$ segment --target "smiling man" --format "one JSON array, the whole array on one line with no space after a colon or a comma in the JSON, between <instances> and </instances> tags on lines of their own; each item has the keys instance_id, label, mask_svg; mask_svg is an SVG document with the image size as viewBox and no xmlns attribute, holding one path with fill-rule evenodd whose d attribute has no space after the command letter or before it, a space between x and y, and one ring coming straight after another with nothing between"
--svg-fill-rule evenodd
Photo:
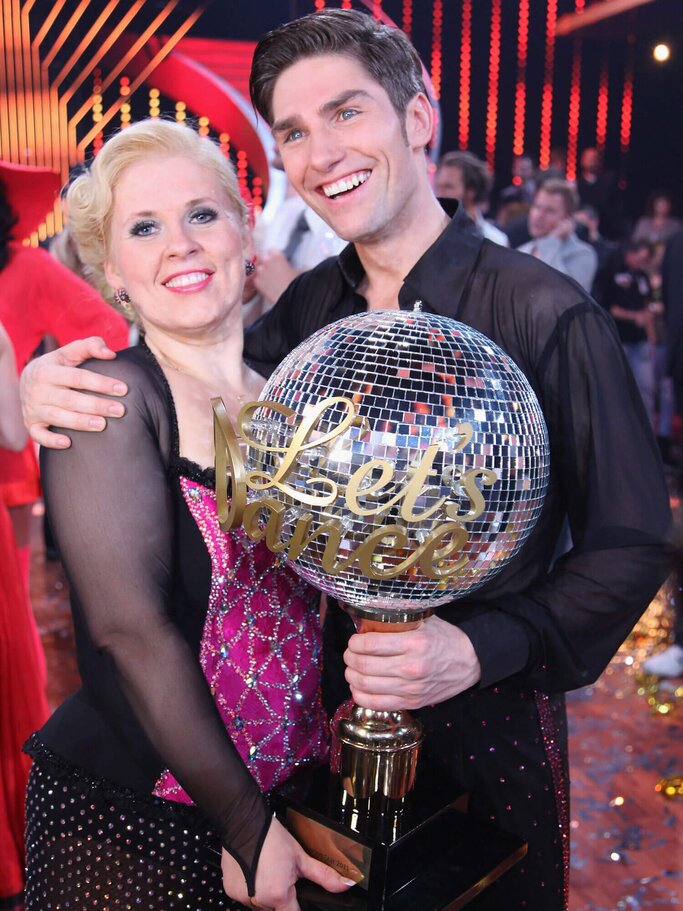
<instances>
[{"instance_id":1,"label":"smiling man","mask_svg":"<svg viewBox=\"0 0 683 911\"><path fill-rule=\"evenodd\" d=\"M342 253L296 279L272 310L246 332L245 355L266 374L295 346L326 323L368 309L411 308L419 298L424 309L460 320L489 336L514 359L534 387L546 417L551 445L551 480L540 520L519 555L477 595L444 607L414 632L350 635L345 614L333 607L326 619L328 702L334 708L343 698L344 675L357 702L371 709L418 708L430 755L469 789L471 811L527 839L528 856L472 904L472 908L560 911L567 908L569 856L568 776L564 692L595 681L655 593L668 568L663 545L670 522L667 493L649 423L610 318L575 284L542 262L484 240L456 202L438 202L430 187L425 150L435 126L415 50L402 32L382 25L364 13L329 9L293 21L266 35L255 51L251 83L254 105L272 126L287 175L302 198L349 244ZM24 399L34 438L51 445L68 445L68 438L47 431L51 419L66 428L98 430L120 403L74 392L73 387L120 396L114 380L69 367L86 356L107 356L93 340L44 358L24 379ZM553 565L556 544L568 516L574 548Z\"/></svg>"}]
</instances>

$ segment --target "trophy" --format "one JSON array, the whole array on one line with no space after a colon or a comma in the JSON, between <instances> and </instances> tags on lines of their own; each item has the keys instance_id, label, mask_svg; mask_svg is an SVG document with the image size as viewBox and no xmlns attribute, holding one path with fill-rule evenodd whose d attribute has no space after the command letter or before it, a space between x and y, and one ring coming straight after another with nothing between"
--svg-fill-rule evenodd
<instances>
[{"instance_id":1,"label":"trophy","mask_svg":"<svg viewBox=\"0 0 683 911\"><path fill-rule=\"evenodd\" d=\"M418 625L438 608L488 583L517 554L540 515L549 472L548 436L540 406L526 377L505 353L481 333L448 318L420 311L376 311L347 317L321 329L297 347L272 375L258 400L242 407L234 430L219 399L215 401L217 500L222 528L242 526L252 540L262 540L306 580L344 605L360 632L405 630ZM348 702L333 716L330 768L297 789L297 782L281 789L284 819L307 850L359 883L366 892L362 908L388 908L391 894L409 895L409 887L463 821L461 791L419 776L418 759L423 737L420 722L407 711L374 711ZM482 878L506 867L502 859L491 858ZM505 845L511 865L525 846ZM311 907L328 907L320 897Z\"/></svg>"}]
</instances>

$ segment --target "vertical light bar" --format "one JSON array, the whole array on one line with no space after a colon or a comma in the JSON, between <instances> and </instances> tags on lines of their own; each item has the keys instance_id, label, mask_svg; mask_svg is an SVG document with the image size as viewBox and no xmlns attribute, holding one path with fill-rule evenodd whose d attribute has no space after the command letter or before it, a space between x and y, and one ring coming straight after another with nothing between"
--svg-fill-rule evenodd
<instances>
[{"instance_id":1,"label":"vertical light bar","mask_svg":"<svg viewBox=\"0 0 683 911\"><path fill-rule=\"evenodd\" d=\"M315 0L315 7L316 11L320 10L325 8L325 0Z\"/></svg>"},{"instance_id":2,"label":"vertical light bar","mask_svg":"<svg viewBox=\"0 0 683 911\"><path fill-rule=\"evenodd\" d=\"M6 73L6 85L4 95L4 100L6 107L6 120L2 125L5 131L3 145L4 153L11 161L19 162L19 146L16 97L17 77L15 66L14 32L12 17L12 0L6 0L3 4L3 19L4 53Z\"/></svg>"},{"instance_id":3,"label":"vertical light bar","mask_svg":"<svg viewBox=\"0 0 683 911\"><path fill-rule=\"evenodd\" d=\"M342 3L341 8L344 9L352 9L351 0L342 0Z\"/></svg>"},{"instance_id":4,"label":"vertical light bar","mask_svg":"<svg viewBox=\"0 0 683 911\"><path fill-rule=\"evenodd\" d=\"M573 41L572 64L570 83L567 150L566 174L567 179L572 181L576 179L576 173L580 115L581 85L582 51L582 41L578 38Z\"/></svg>"},{"instance_id":5,"label":"vertical light bar","mask_svg":"<svg viewBox=\"0 0 683 911\"><path fill-rule=\"evenodd\" d=\"M373 0L372 9L372 14L374 18L380 19L382 12L382 0Z\"/></svg>"},{"instance_id":6,"label":"vertical light bar","mask_svg":"<svg viewBox=\"0 0 683 911\"><path fill-rule=\"evenodd\" d=\"M27 104L31 106L28 117L29 131L28 140L32 159L30 163L35 165L42 163L40 152L43 143L42 134L42 96L34 73L28 13L32 3L26 3L21 7L20 18L20 28L22 36L22 45L24 60L24 77L30 88L31 93L27 92Z\"/></svg>"},{"instance_id":7,"label":"vertical light bar","mask_svg":"<svg viewBox=\"0 0 683 911\"><path fill-rule=\"evenodd\" d=\"M552 121L553 91L553 76L556 26L558 7L558 0L547 0L546 32L545 47L544 78L541 107L541 119L539 164L541 169L547 168L550 156Z\"/></svg>"},{"instance_id":8,"label":"vertical light bar","mask_svg":"<svg viewBox=\"0 0 683 911\"><path fill-rule=\"evenodd\" d=\"M489 71L485 137L486 147L486 159L490 169L494 171L497 133L501 43L501 0L492 0L491 11L490 43L489 54Z\"/></svg>"},{"instance_id":9,"label":"vertical light bar","mask_svg":"<svg viewBox=\"0 0 683 911\"><path fill-rule=\"evenodd\" d=\"M441 92L442 66L442 47L443 25L443 0L434 0L433 5L432 30L431 71L430 75L436 99L440 98Z\"/></svg>"},{"instance_id":10,"label":"vertical light bar","mask_svg":"<svg viewBox=\"0 0 683 911\"><path fill-rule=\"evenodd\" d=\"M603 58L600 71L596 115L596 146L601 153L604 151L607 133L609 100L609 63L606 48L603 52Z\"/></svg>"},{"instance_id":11,"label":"vertical light bar","mask_svg":"<svg viewBox=\"0 0 683 911\"><path fill-rule=\"evenodd\" d=\"M413 4L412 0L403 0L402 7L402 29L408 37L412 37L413 15Z\"/></svg>"},{"instance_id":12,"label":"vertical light bar","mask_svg":"<svg viewBox=\"0 0 683 911\"><path fill-rule=\"evenodd\" d=\"M633 102L634 76L634 50L635 38L631 35L629 39L628 55L624 80L621 108L620 141L621 159L620 178L619 185L622 189L626 187L626 167L631 138Z\"/></svg>"},{"instance_id":13,"label":"vertical light bar","mask_svg":"<svg viewBox=\"0 0 683 911\"><path fill-rule=\"evenodd\" d=\"M517 69L515 91L513 136L513 152L514 156L520 156L524 153L525 133L526 99L526 68L528 52L528 45L530 6L530 0L519 0L518 15L517 62Z\"/></svg>"},{"instance_id":14,"label":"vertical light bar","mask_svg":"<svg viewBox=\"0 0 683 911\"><path fill-rule=\"evenodd\" d=\"M253 207L254 215L258 215L261 214L263 207L263 185L262 178L254 175L252 187Z\"/></svg>"},{"instance_id":15,"label":"vertical light bar","mask_svg":"<svg viewBox=\"0 0 683 911\"><path fill-rule=\"evenodd\" d=\"M100 68L96 68L93 73L92 118L94 124L99 123L102 119L103 106L102 83L102 72ZM93 141L93 154L97 155L103 145L103 131L98 132Z\"/></svg>"},{"instance_id":16,"label":"vertical light bar","mask_svg":"<svg viewBox=\"0 0 683 911\"><path fill-rule=\"evenodd\" d=\"M160 114L160 93L159 89L153 87L149 89L148 97L149 101L149 116L152 118L159 118Z\"/></svg>"},{"instance_id":17,"label":"vertical light bar","mask_svg":"<svg viewBox=\"0 0 683 911\"><path fill-rule=\"evenodd\" d=\"M470 117L471 65L472 42L472 0L463 0L462 7L461 30L460 67L459 103L458 138L459 149L467 149L469 145Z\"/></svg>"},{"instance_id":18,"label":"vertical light bar","mask_svg":"<svg viewBox=\"0 0 683 911\"><path fill-rule=\"evenodd\" d=\"M131 93L130 84L130 78L126 76L122 76L119 81L119 97L121 101L119 109L120 117L120 128L124 129L131 125L131 112L130 97Z\"/></svg>"}]
</instances>

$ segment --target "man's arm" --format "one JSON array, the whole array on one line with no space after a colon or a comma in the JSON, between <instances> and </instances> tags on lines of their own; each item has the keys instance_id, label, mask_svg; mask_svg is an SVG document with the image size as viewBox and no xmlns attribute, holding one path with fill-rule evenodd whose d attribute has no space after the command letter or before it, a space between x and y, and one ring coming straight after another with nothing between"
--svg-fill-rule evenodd
<instances>
[{"instance_id":1,"label":"man's arm","mask_svg":"<svg viewBox=\"0 0 683 911\"><path fill-rule=\"evenodd\" d=\"M666 545L671 520L667 492L656 447L641 400L610 321L603 312L586 303L560 325L541 377L543 405L555 455L553 465L569 515L573 547L548 574L542 573L526 590L503 593L470 609L452 610L454 628L463 635L450 635L445 621L429 618L418 631L394 634L405 639L400 644L376 634L352 635L345 658L354 699L361 696L370 707L387 709L420 707L456 694L475 682L484 687L517 673L529 686L548 692L567 691L590 683L598 677L658 589L670 566Z\"/></svg>"},{"instance_id":2,"label":"man's arm","mask_svg":"<svg viewBox=\"0 0 683 911\"><path fill-rule=\"evenodd\" d=\"M121 417L125 411L123 404L102 396L124 396L127 392L127 385L115 378L80 369L79 365L91 358L109 360L117 356L99 336L75 341L30 362L21 374L20 391L25 426L36 443L48 448L63 449L70 447L71 440L66 434L49 431L51 424L68 430L101 431L106 425L106 418Z\"/></svg>"}]
</instances>

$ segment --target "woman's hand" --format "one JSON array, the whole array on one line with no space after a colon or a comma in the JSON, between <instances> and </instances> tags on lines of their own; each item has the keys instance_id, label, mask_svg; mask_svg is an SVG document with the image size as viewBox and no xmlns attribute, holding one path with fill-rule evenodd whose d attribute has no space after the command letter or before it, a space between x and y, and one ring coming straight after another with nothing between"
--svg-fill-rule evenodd
<instances>
[{"instance_id":1,"label":"woman's hand","mask_svg":"<svg viewBox=\"0 0 683 911\"><path fill-rule=\"evenodd\" d=\"M305 878L321 886L328 891L337 893L349 888L354 882L345 879L332 868L308 855L277 819L273 819L264 842L257 867L255 896L249 897L243 872L235 860L226 850L222 851L223 888L231 898L257 910L266 909L270 911L299 911L295 888L298 879Z\"/></svg>"}]
</instances>

